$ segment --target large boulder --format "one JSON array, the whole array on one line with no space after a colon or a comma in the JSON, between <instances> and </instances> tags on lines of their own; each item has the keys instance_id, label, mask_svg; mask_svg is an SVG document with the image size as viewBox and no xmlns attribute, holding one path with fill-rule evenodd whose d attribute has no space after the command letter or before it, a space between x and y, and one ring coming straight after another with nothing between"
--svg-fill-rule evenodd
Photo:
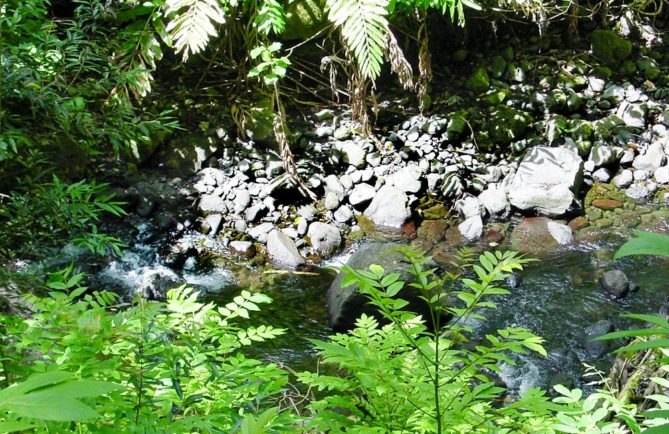
<instances>
[{"instance_id":1,"label":"large boulder","mask_svg":"<svg viewBox=\"0 0 669 434\"><path fill-rule=\"evenodd\" d=\"M375 308L368 303L366 297L359 293L356 285L342 287L342 283L345 273L340 272L328 290L327 297L327 303L329 323L332 328L337 331L344 331L352 329L356 320L363 312L373 316L376 312ZM373 264L381 265L387 273L398 272L402 274L401 280L408 281L410 276L408 272L409 265L403 261L403 255L393 249L403 245L399 243L365 243L350 258L347 265L354 269L366 269ZM404 309L426 314L424 301L418 299L419 291L406 285L398 295L398 297L407 300L410 304Z\"/></svg>"},{"instance_id":2,"label":"large boulder","mask_svg":"<svg viewBox=\"0 0 669 434\"><path fill-rule=\"evenodd\" d=\"M365 210L364 215L370 219L377 225L399 228L403 224L410 218L411 212L408 206L408 199L407 194L395 187L386 185L381 187L367 209Z\"/></svg>"},{"instance_id":3,"label":"large boulder","mask_svg":"<svg viewBox=\"0 0 669 434\"><path fill-rule=\"evenodd\" d=\"M614 32L609 30L596 30L591 35L592 53L599 59L610 66L616 66L629 57L632 50L632 43L624 39Z\"/></svg>"},{"instance_id":4,"label":"large boulder","mask_svg":"<svg viewBox=\"0 0 669 434\"><path fill-rule=\"evenodd\" d=\"M269 235L267 241L267 250L271 259L278 264L293 268L305 263L305 260L299 252L293 240L283 232L279 230L273 230Z\"/></svg>"},{"instance_id":5,"label":"large boulder","mask_svg":"<svg viewBox=\"0 0 669 434\"><path fill-rule=\"evenodd\" d=\"M557 216L565 213L575 199L574 192L578 190L582 180L583 170L583 162L578 153L571 149L565 148L553 148L540 146L531 149L524 157L519 166L517 171L506 184L506 189L510 203L521 210L534 210L547 216Z\"/></svg>"}]
</instances>

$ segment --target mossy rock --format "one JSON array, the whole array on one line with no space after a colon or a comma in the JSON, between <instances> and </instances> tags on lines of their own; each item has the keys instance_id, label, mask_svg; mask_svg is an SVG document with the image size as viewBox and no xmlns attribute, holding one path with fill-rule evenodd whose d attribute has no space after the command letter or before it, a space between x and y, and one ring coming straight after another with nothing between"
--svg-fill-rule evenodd
<instances>
[{"instance_id":1,"label":"mossy rock","mask_svg":"<svg viewBox=\"0 0 669 434\"><path fill-rule=\"evenodd\" d=\"M636 74L638 70L636 64L630 59L625 59L622 63L618 70L619 73L624 76L632 76Z\"/></svg>"},{"instance_id":2,"label":"mossy rock","mask_svg":"<svg viewBox=\"0 0 669 434\"><path fill-rule=\"evenodd\" d=\"M479 66L474 72L465 82L465 86L467 89L476 93L480 93L484 92L489 89L490 85L490 80L489 76L485 67Z\"/></svg>"},{"instance_id":3,"label":"mossy rock","mask_svg":"<svg viewBox=\"0 0 669 434\"><path fill-rule=\"evenodd\" d=\"M491 114L489 122L488 131L492 142L499 145L507 145L523 137L528 126L532 119L531 115L525 112L517 110L513 108L504 106L500 106L494 110Z\"/></svg>"},{"instance_id":4,"label":"mossy rock","mask_svg":"<svg viewBox=\"0 0 669 434\"><path fill-rule=\"evenodd\" d=\"M492 77L497 78L501 78L506 70L507 66L507 61L502 55L496 55L493 59L488 69Z\"/></svg>"},{"instance_id":5,"label":"mossy rock","mask_svg":"<svg viewBox=\"0 0 669 434\"><path fill-rule=\"evenodd\" d=\"M632 43L626 40L611 30L597 30L592 33L590 37L593 55L609 66L618 66L631 55L632 47Z\"/></svg>"}]
</instances>

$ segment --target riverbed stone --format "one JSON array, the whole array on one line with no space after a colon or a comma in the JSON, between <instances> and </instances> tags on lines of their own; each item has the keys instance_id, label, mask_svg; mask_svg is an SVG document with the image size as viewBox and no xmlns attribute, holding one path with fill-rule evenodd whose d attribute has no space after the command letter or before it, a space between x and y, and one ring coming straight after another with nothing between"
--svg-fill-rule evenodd
<instances>
[{"instance_id":1,"label":"riverbed stone","mask_svg":"<svg viewBox=\"0 0 669 434\"><path fill-rule=\"evenodd\" d=\"M233 200L234 206L234 211L237 213L242 213L249 205L251 201L251 197L249 191L244 189L245 190L240 190L236 193L234 201Z\"/></svg>"},{"instance_id":2,"label":"riverbed stone","mask_svg":"<svg viewBox=\"0 0 669 434\"><path fill-rule=\"evenodd\" d=\"M256 251L255 247L253 243L249 241L231 241L228 247L231 254L248 259L252 258L255 255Z\"/></svg>"},{"instance_id":3,"label":"riverbed stone","mask_svg":"<svg viewBox=\"0 0 669 434\"><path fill-rule=\"evenodd\" d=\"M583 161L575 151L565 148L553 148L541 146L530 149L522 160L517 171L506 185L509 200L512 205L522 210L533 210L549 216L556 216L565 213L575 199L574 191L578 190L582 179L583 171Z\"/></svg>"},{"instance_id":4,"label":"riverbed stone","mask_svg":"<svg viewBox=\"0 0 669 434\"><path fill-rule=\"evenodd\" d=\"M592 51L594 55L606 64L613 67L617 66L630 56L632 49L632 43L610 30L595 30L590 37L591 41Z\"/></svg>"},{"instance_id":5,"label":"riverbed stone","mask_svg":"<svg viewBox=\"0 0 669 434\"><path fill-rule=\"evenodd\" d=\"M620 270L610 270L605 273L602 276L599 280L600 287L607 293L616 298L622 298L629 292L629 281L625 273Z\"/></svg>"},{"instance_id":6,"label":"riverbed stone","mask_svg":"<svg viewBox=\"0 0 669 434\"><path fill-rule=\"evenodd\" d=\"M654 142L648 146L644 153L637 156L632 163L633 167L640 170L648 170L653 172L662 166L666 160L662 143L658 142Z\"/></svg>"},{"instance_id":7,"label":"riverbed stone","mask_svg":"<svg viewBox=\"0 0 669 434\"><path fill-rule=\"evenodd\" d=\"M367 204L373 199L376 194L376 190L370 184L364 183L360 183L354 187L348 199L351 204L355 207Z\"/></svg>"},{"instance_id":8,"label":"riverbed stone","mask_svg":"<svg viewBox=\"0 0 669 434\"><path fill-rule=\"evenodd\" d=\"M585 346L586 351L591 358L596 359L603 357L610 349L611 347L610 341L606 341L596 340L596 338L610 332L614 331L614 326L610 321L603 319L589 326L585 330L586 337Z\"/></svg>"},{"instance_id":9,"label":"riverbed stone","mask_svg":"<svg viewBox=\"0 0 669 434\"><path fill-rule=\"evenodd\" d=\"M483 232L483 223L480 215L476 215L468 218L464 221L458 225L458 229L462 236L469 241L473 241L479 239Z\"/></svg>"},{"instance_id":10,"label":"riverbed stone","mask_svg":"<svg viewBox=\"0 0 669 434\"><path fill-rule=\"evenodd\" d=\"M348 140L343 142L339 142L335 144L335 148L342 153L344 162L349 164L357 168L361 168L365 165L366 157L366 151L360 144L353 141Z\"/></svg>"},{"instance_id":11,"label":"riverbed stone","mask_svg":"<svg viewBox=\"0 0 669 434\"><path fill-rule=\"evenodd\" d=\"M669 184L669 166L663 166L655 170L655 171L653 176L655 180L656 181L660 184Z\"/></svg>"},{"instance_id":12,"label":"riverbed stone","mask_svg":"<svg viewBox=\"0 0 669 434\"><path fill-rule=\"evenodd\" d=\"M227 209L224 198L215 195L209 194L201 195L198 206L201 212L208 213L226 213Z\"/></svg>"},{"instance_id":13,"label":"riverbed stone","mask_svg":"<svg viewBox=\"0 0 669 434\"><path fill-rule=\"evenodd\" d=\"M346 331L353 328L356 320L364 313L377 316L376 309L367 302L367 298L359 293L357 285L342 287L342 283L345 276L344 272L339 272L336 278L328 290L327 295L327 307L330 326L336 331ZM404 255L394 250L404 245L400 243L378 243L374 242L361 245L359 249L351 255L347 265L354 269L367 270L372 263L380 266L388 273L398 272L402 275L401 279L409 282L413 279L408 272L409 264L402 260ZM424 302L419 299L419 291L406 284L397 297L406 300L410 303L405 309L420 313L426 314Z\"/></svg>"},{"instance_id":14,"label":"riverbed stone","mask_svg":"<svg viewBox=\"0 0 669 434\"><path fill-rule=\"evenodd\" d=\"M490 79L487 72L486 67L480 66L468 78L465 83L465 87L470 90L476 93L481 93L487 90L490 86Z\"/></svg>"},{"instance_id":15,"label":"riverbed stone","mask_svg":"<svg viewBox=\"0 0 669 434\"><path fill-rule=\"evenodd\" d=\"M341 243L342 240L340 231L336 226L320 222L314 222L309 225L307 235L315 252L322 256L328 256L336 251Z\"/></svg>"},{"instance_id":16,"label":"riverbed stone","mask_svg":"<svg viewBox=\"0 0 669 434\"><path fill-rule=\"evenodd\" d=\"M573 240L572 230L568 226L555 222L548 218L544 217L531 217L525 219L517 226L513 230L511 234L511 244L513 249L525 253L538 256L541 256L552 252L561 245L565 245L570 244Z\"/></svg>"},{"instance_id":17,"label":"riverbed stone","mask_svg":"<svg viewBox=\"0 0 669 434\"><path fill-rule=\"evenodd\" d=\"M506 216L510 211L510 204L508 200L507 195L503 188L502 188L496 184L490 184L478 197L479 201L481 202L489 214L495 216Z\"/></svg>"},{"instance_id":18,"label":"riverbed stone","mask_svg":"<svg viewBox=\"0 0 669 434\"><path fill-rule=\"evenodd\" d=\"M418 165L410 165L402 168L390 176L392 183L397 189L407 193L418 193L421 189L422 185L421 180L422 171Z\"/></svg>"},{"instance_id":19,"label":"riverbed stone","mask_svg":"<svg viewBox=\"0 0 669 434\"><path fill-rule=\"evenodd\" d=\"M336 193L330 191L325 194L325 196L323 202L323 206L328 210L334 210L339 207L340 203L340 201Z\"/></svg>"},{"instance_id":20,"label":"riverbed stone","mask_svg":"<svg viewBox=\"0 0 669 434\"><path fill-rule=\"evenodd\" d=\"M614 185L619 188L626 188L631 185L634 179L632 171L628 169L624 169L617 174L612 180Z\"/></svg>"},{"instance_id":21,"label":"riverbed stone","mask_svg":"<svg viewBox=\"0 0 669 434\"><path fill-rule=\"evenodd\" d=\"M364 213L364 215L370 219L377 225L399 228L403 224L410 218L411 212L408 206L408 197L403 191L393 186L385 186L381 187Z\"/></svg>"},{"instance_id":22,"label":"riverbed stone","mask_svg":"<svg viewBox=\"0 0 669 434\"><path fill-rule=\"evenodd\" d=\"M269 235L267 241L267 250L270 257L277 264L293 268L305 263L305 259L299 252L293 240L287 235L281 231L274 229Z\"/></svg>"}]
</instances>

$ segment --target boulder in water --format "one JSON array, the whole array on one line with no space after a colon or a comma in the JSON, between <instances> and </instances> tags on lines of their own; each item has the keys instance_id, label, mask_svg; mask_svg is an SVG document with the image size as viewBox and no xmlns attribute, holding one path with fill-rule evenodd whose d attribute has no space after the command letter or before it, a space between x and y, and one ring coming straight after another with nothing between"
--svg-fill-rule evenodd
<instances>
[{"instance_id":1,"label":"boulder in water","mask_svg":"<svg viewBox=\"0 0 669 434\"><path fill-rule=\"evenodd\" d=\"M599 284L602 289L615 298L622 298L628 293L630 285L629 281L625 273L620 270L609 270L599 280Z\"/></svg>"},{"instance_id":2,"label":"boulder in water","mask_svg":"<svg viewBox=\"0 0 669 434\"><path fill-rule=\"evenodd\" d=\"M339 272L336 278L328 290L327 297L327 307L330 326L337 331L344 331L352 329L356 320L362 313L375 314L375 308L368 304L366 297L360 294L357 289L357 285L342 287L345 272ZM354 269L367 269L372 264L380 265L387 273L400 272L402 275L401 280L408 281L410 276L408 272L409 265L403 261L403 255L393 249L403 245L399 243L365 243L350 258L347 265ZM425 314L426 310L424 302L418 298L418 290L407 286L399 293L398 297L406 300L410 303L405 309Z\"/></svg>"},{"instance_id":3,"label":"boulder in water","mask_svg":"<svg viewBox=\"0 0 669 434\"><path fill-rule=\"evenodd\" d=\"M318 254L322 256L327 256L333 253L338 248L342 241L340 231L336 226L320 222L314 222L309 225L307 235L311 241L311 245Z\"/></svg>"},{"instance_id":4,"label":"boulder in water","mask_svg":"<svg viewBox=\"0 0 669 434\"><path fill-rule=\"evenodd\" d=\"M511 238L512 248L518 251L535 255L543 255L552 252L561 245L567 245L573 243L573 238L572 231L570 227L551 220L545 217L536 217L534 218L526 218L512 231Z\"/></svg>"},{"instance_id":5,"label":"boulder in water","mask_svg":"<svg viewBox=\"0 0 669 434\"><path fill-rule=\"evenodd\" d=\"M267 241L267 248L269 256L272 260L280 265L288 266L293 268L305 263L305 260L299 252L293 240L280 230L273 230L269 235Z\"/></svg>"}]
</instances>

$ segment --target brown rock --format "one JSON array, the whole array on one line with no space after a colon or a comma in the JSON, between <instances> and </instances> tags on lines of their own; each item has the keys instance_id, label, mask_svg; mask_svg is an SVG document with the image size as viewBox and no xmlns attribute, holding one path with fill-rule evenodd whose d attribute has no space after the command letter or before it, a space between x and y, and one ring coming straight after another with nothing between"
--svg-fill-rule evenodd
<instances>
[{"instance_id":1,"label":"brown rock","mask_svg":"<svg viewBox=\"0 0 669 434\"><path fill-rule=\"evenodd\" d=\"M449 226L448 222L445 220L425 220L417 230L417 235L419 239L428 241L434 243L441 241L444 237L445 233Z\"/></svg>"},{"instance_id":2,"label":"brown rock","mask_svg":"<svg viewBox=\"0 0 669 434\"><path fill-rule=\"evenodd\" d=\"M617 200L611 199L596 199L592 201L592 206L604 210L611 210L622 207L623 203Z\"/></svg>"},{"instance_id":3,"label":"brown rock","mask_svg":"<svg viewBox=\"0 0 669 434\"><path fill-rule=\"evenodd\" d=\"M571 229L575 231L582 228L587 227L589 223L588 222L587 218L583 216L579 216L571 220L568 224L568 225Z\"/></svg>"}]
</instances>

